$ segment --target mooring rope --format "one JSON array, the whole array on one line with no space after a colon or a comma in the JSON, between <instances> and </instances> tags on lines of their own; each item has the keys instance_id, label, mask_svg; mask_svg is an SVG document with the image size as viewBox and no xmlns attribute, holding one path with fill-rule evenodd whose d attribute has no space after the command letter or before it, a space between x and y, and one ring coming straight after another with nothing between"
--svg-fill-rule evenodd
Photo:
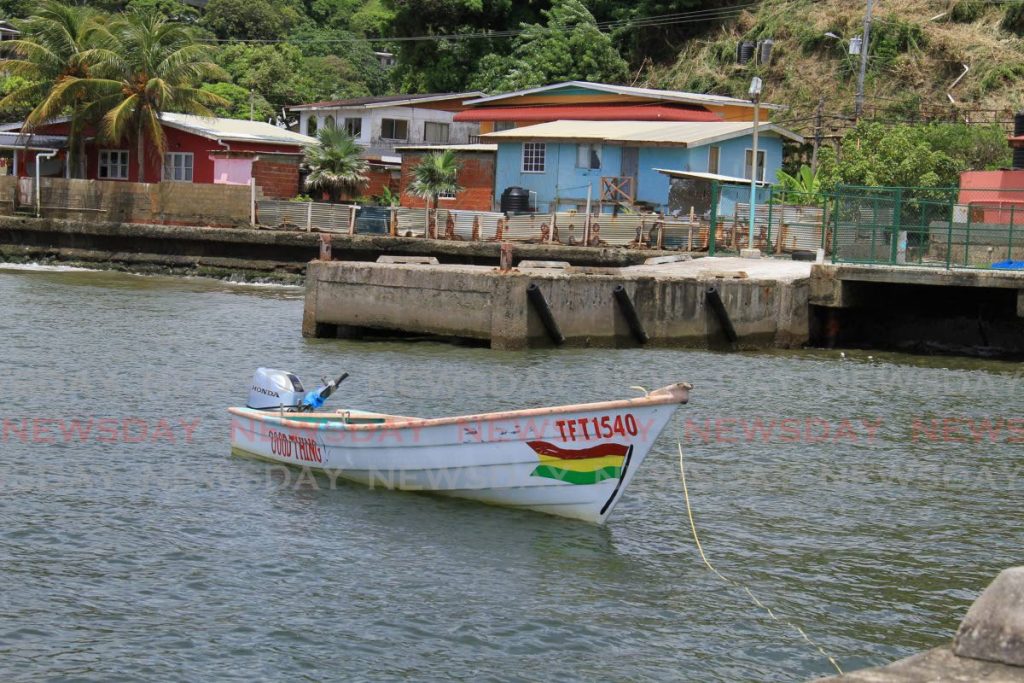
<instances>
[{"instance_id":1,"label":"mooring rope","mask_svg":"<svg viewBox=\"0 0 1024 683\"><path fill-rule=\"evenodd\" d=\"M836 660L824 650L822 646L812 640L802 628L786 618L780 618L766 605L759 600L748 587L740 584L726 577L711 564L704 551L698 535L691 506L686 479L681 442L677 441L679 456L679 466L688 518L695 543L701 558L707 568L728 585L742 589L751 599L756 606L762 609L775 621L787 625L792 628L810 645L829 661L839 674L844 674Z\"/></svg>"}]
</instances>

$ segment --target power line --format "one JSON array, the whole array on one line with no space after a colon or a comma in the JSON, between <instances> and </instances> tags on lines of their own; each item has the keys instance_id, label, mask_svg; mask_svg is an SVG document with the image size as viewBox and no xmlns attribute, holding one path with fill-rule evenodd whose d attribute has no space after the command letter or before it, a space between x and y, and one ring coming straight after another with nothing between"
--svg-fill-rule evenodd
<instances>
[{"instance_id":1,"label":"power line","mask_svg":"<svg viewBox=\"0 0 1024 683\"><path fill-rule=\"evenodd\" d=\"M272 39L253 39L243 40L231 38L208 38L205 42L220 43L253 43L266 44L289 43L295 44L314 43L346 44L351 43L393 43L470 40L508 38L516 37L532 30L533 26L525 28L494 31L485 31L386 37L377 38L354 36L347 38L303 39L276 38ZM738 17L748 9L761 3L758 1L730 7L662 15L596 22L597 27L606 31L622 29L641 28L723 20Z\"/></svg>"}]
</instances>

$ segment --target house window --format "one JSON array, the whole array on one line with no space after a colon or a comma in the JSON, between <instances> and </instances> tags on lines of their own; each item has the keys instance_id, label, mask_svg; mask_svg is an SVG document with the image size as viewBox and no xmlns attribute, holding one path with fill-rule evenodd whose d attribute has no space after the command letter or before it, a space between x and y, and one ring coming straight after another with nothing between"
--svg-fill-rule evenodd
<instances>
[{"instance_id":1,"label":"house window","mask_svg":"<svg viewBox=\"0 0 1024 683\"><path fill-rule=\"evenodd\" d=\"M311 137L316 136L318 125L318 120L316 116L310 116L307 121L307 127L306 134Z\"/></svg>"},{"instance_id":2,"label":"house window","mask_svg":"<svg viewBox=\"0 0 1024 683\"><path fill-rule=\"evenodd\" d=\"M598 144L577 144L576 168L595 169L601 169L601 146Z\"/></svg>"},{"instance_id":3,"label":"house window","mask_svg":"<svg viewBox=\"0 0 1024 683\"><path fill-rule=\"evenodd\" d=\"M708 150L708 156L707 171L708 173L719 174L720 146L710 146ZM749 165L749 157L747 162Z\"/></svg>"},{"instance_id":4,"label":"house window","mask_svg":"<svg viewBox=\"0 0 1024 683\"><path fill-rule=\"evenodd\" d=\"M325 128L336 128L336 121L334 117L329 115L325 118L324 125Z\"/></svg>"},{"instance_id":5,"label":"house window","mask_svg":"<svg viewBox=\"0 0 1024 683\"><path fill-rule=\"evenodd\" d=\"M765 151L761 150L758 150L757 160L758 162L758 176L756 180L763 183L765 179ZM748 179L752 177L751 172L752 149L747 149L745 155L745 164L744 177Z\"/></svg>"},{"instance_id":6,"label":"house window","mask_svg":"<svg viewBox=\"0 0 1024 683\"><path fill-rule=\"evenodd\" d=\"M437 194L439 200L454 200L456 197L456 193L452 192L442 191Z\"/></svg>"},{"instance_id":7,"label":"house window","mask_svg":"<svg viewBox=\"0 0 1024 683\"><path fill-rule=\"evenodd\" d=\"M357 117L345 118L345 128L348 134L354 138L358 138L361 136L362 128L362 118Z\"/></svg>"},{"instance_id":8,"label":"house window","mask_svg":"<svg viewBox=\"0 0 1024 683\"><path fill-rule=\"evenodd\" d=\"M403 119L382 119L381 124L381 138L389 140L400 140L404 141L408 140L408 121Z\"/></svg>"},{"instance_id":9,"label":"house window","mask_svg":"<svg viewBox=\"0 0 1024 683\"><path fill-rule=\"evenodd\" d=\"M166 153L164 159L163 176L163 180L169 181L193 182L193 163L194 157L192 153Z\"/></svg>"},{"instance_id":10,"label":"house window","mask_svg":"<svg viewBox=\"0 0 1024 683\"><path fill-rule=\"evenodd\" d=\"M129 152L126 150L101 150L99 153L99 160L98 177L101 179L108 179L127 180L129 176L128 172L129 158Z\"/></svg>"},{"instance_id":11,"label":"house window","mask_svg":"<svg viewBox=\"0 0 1024 683\"><path fill-rule=\"evenodd\" d=\"M545 172L546 143L527 142L523 144L522 171L525 173L541 173Z\"/></svg>"},{"instance_id":12,"label":"house window","mask_svg":"<svg viewBox=\"0 0 1024 683\"><path fill-rule=\"evenodd\" d=\"M445 123L429 122L424 123L424 142L429 143L434 143L447 144L449 141L449 124Z\"/></svg>"},{"instance_id":13,"label":"house window","mask_svg":"<svg viewBox=\"0 0 1024 683\"><path fill-rule=\"evenodd\" d=\"M502 131L509 130L516 128L516 123L513 121L496 121L494 124L493 131L498 132Z\"/></svg>"}]
</instances>

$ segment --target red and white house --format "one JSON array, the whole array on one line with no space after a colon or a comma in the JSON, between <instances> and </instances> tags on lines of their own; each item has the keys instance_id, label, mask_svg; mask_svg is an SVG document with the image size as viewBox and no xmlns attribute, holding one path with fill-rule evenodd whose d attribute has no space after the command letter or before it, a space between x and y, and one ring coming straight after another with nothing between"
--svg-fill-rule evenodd
<instances>
[{"instance_id":1,"label":"red and white house","mask_svg":"<svg viewBox=\"0 0 1024 683\"><path fill-rule=\"evenodd\" d=\"M146 146L144 178L139 178L135 144L126 141L120 144L105 143L95 136L88 136L86 146L86 179L134 182L180 182L247 185L254 181L266 197L290 198L299 193L299 170L305 147L317 143L313 138L262 122L220 118L209 118L165 112L161 118L166 141L163 163L152 144ZM23 177L36 175L36 158L41 156L39 172L42 177L70 177L72 171L68 166L68 123L65 118L40 127L30 135L20 133L21 124L0 125L0 150L7 164L7 173Z\"/></svg>"}]
</instances>

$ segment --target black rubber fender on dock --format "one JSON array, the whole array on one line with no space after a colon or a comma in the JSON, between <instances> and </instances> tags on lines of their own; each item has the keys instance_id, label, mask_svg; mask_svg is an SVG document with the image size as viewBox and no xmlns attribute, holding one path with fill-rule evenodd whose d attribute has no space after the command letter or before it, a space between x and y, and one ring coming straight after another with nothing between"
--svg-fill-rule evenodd
<instances>
[{"instance_id":1,"label":"black rubber fender on dock","mask_svg":"<svg viewBox=\"0 0 1024 683\"><path fill-rule=\"evenodd\" d=\"M533 306L539 317L552 342L558 346L564 344L565 338L561 332L543 293L536 283L530 283L527 288L527 294L529 303Z\"/></svg>"},{"instance_id":2,"label":"black rubber fender on dock","mask_svg":"<svg viewBox=\"0 0 1024 683\"><path fill-rule=\"evenodd\" d=\"M618 305L622 313L626 320L631 332L638 343L645 344L649 341L649 337L641 321L631 298L623 285L619 284L614 287L613 294Z\"/></svg>"},{"instance_id":3,"label":"black rubber fender on dock","mask_svg":"<svg viewBox=\"0 0 1024 683\"><path fill-rule=\"evenodd\" d=\"M729 342L735 344L738 338L734 327L722 300L719 292L717 286L709 286L706 291L706 301L714 312L720 324L725 335Z\"/></svg>"}]
</instances>

